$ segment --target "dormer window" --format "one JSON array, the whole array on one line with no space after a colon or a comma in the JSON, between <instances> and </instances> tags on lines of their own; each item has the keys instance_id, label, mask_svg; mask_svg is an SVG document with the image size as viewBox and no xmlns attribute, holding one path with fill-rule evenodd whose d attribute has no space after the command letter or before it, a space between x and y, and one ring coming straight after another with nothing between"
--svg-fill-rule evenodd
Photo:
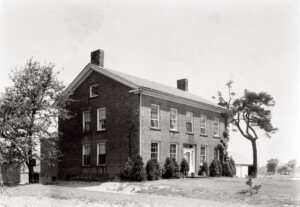
<instances>
[{"instance_id":1,"label":"dormer window","mask_svg":"<svg viewBox=\"0 0 300 207\"><path fill-rule=\"evenodd\" d=\"M90 86L90 97L97 97L98 95L98 85L94 85Z\"/></svg>"}]
</instances>

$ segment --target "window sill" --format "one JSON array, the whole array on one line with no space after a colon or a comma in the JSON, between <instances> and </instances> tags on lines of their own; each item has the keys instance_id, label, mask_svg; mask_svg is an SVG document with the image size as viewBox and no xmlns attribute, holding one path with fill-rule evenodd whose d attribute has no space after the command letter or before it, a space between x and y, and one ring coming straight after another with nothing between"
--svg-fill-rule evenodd
<instances>
[{"instance_id":1,"label":"window sill","mask_svg":"<svg viewBox=\"0 0 300 207\"><path fill-rule=\"evenodd\" d=\"M98 164L97 167L106 167L106 164Z\"/></svg>"},{"instance_id":2,"label":"window sill","mask_svg":"<svg viewBox=\"0 0 300 207\"><path fill-rule=\"evenodd\" d=\"M91 165L82 165L82 167L91 167Z\"/></svg>"},{"instance_id":3,"label":"window sill","mask_svg":"<svg viewBox=\"0 0 300 207\"><path fill-rule=\"evenodd\" d=\"M90 96L89 99L93 99L99 97L99 95L95 95L97 96Z\"/></svg>"},{"instance_id":4,"label":"window sill","mask_svg":"<svg viewBox=\"0 0 300 207\"><path fill-rule=\"evenodd\" d=\"M179 133L179 131L175 130L169 130L170 132L175 133Z\"/></svg>"},{"instance_id":5,"label":"window sill","mask_svg":"<svg viewBox=\"0 0 300 207\"><path fill-rule=\"evenodd\" d=\"M101 129L103 130L97 130L96 133L106 132L106 129Z\"/></svg>"},{"instance_id":6,"label":"window sill","mask_svg":"<svg viewBox=\"0 0 300 207\"><path fill-rule=\"evenodd\" d=\"M218 136L214 135L213 138L220 139L220 136Z\"/></svg>"},{"instance_id":7,"label":"window sill","mask_svg":"<svg viewBox=\"0 0 300 207\"><path fill-rule=\"evenodd\" d=\"M194 135L194 133L192 132L185 132L185 133L190 135Z\"/></svg>"},{"instance_id":8,"label":"window sill","mask_svg":"<svg viewBox=\"0 0 300 207\"><path fill-rule=\"evenodd\" d=\"M160 128L156 128L150 127L150 130L158 131L162 131L161 130Z\"/></svg>"},{"instance_id":9,"label":"window sill","mask_svg":"<svg viewBox=\"0 0 300 207\"><path fill-rule=\"evenodd\" d=\"M208 135L206 134L200 134L200 136L204 137L208 137Z\"/></svg>"}]
</instances>

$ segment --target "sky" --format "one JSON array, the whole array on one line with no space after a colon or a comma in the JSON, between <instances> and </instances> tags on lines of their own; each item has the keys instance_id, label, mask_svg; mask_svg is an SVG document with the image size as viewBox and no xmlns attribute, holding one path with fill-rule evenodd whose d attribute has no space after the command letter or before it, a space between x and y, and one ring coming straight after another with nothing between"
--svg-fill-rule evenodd
<instances>
[{"instance_id":1,"label":"sky","mask_svg":"<svg viewBox=\"0 0 300 207\"><path fill-rule=\"evenodd\" d=\"M300 73L299 69L300 41L300 3L295 0L196 0L158 0L123 0L117 1L75 0L71 1L45 0L0 0L0 92L4 91L5 87L11 85L9 78L9 71L15 68L24 66L27 60L32 58L43 63L54 62L56 71L60 71L59 77L67 86L90 61L90 52L99 49L105 50L104 61L105 67L175 87L178 79L185 78L189 79L189 91L211 101L218 90L226 92L226 82L234 80L233 89L240 96L245 89L257 92L265 91L273 96L276 104L272 110L273 116L272 123L280 130L270 139L261 134L257 143L259 166L265 165L268 159L277 158L281 164L295 158L300 165L300 133L298 129L300 122ZM252 162L252 150L250 142L236 132L231 132L230 137L229 150L239 162Z\"/></svg>"}]
</instances>

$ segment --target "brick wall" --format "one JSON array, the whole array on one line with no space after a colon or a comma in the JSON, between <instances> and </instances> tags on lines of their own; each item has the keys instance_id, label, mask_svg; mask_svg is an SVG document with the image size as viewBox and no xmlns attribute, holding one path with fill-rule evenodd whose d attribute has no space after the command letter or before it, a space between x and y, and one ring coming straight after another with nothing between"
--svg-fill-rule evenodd
<instances>
[{"instance_id":1,"label":"brick wall","mask_svg":"<svg viewBox=\"0 0 300 207\"><path fill-rule=\"evenodd\" d=\"M207 154L208 164L213 160L214 152L214 148L220 143L220 139L223 139L224 123L224 119L222 118L220 113L197 108L153 97L142 95L141 122L141 155L143 156L145 163L150 159L151 147L151 141L156 141L160 143L160 162L162 166L166 158L170 156L170 143L174 143L178 144L179 163L183 157L183 147L184 145L188 146L193 145L196 151L196 173L199 168L200 156L200 146L206 146L208 150ZM150 129L150 120L151 104L156 104L160 106L160 129L156 130ZM178 109L178 132L170 132L170 108ZM186 111L193 112L194 120L194 131L193 135L186 133ZM200 136L200 115L206 115L207 119L207 136ZM213 137L213 118L219 118L220 122L220 138Z\"/></svg>"},{"instance_id":2,"label":"brick wall","mask_svg":"<svg viewBox=\"0 0 300 207\"><path fill-rule=\"evenodd\" d=\"M88 174L97 174L101 175L101 173L118 174L123 170L129 154L133 157L139 152L139 96L128 92L132 89L97 72L92 72L80 85L74 92L72 97L75 101L71 104L70 109L73 117L67 120L60 120L59 125L59 131L63 133L60 144L61 149L63 153L63 157L61 162L59 162L59 177L63 179L69 176ZM106 142L106 166L102 167L97 166L97 142ZM97 131L97 108L106 107L106 131ZM82 144L90 144L91 148L91 166L85 167L82 166ZM91 110L91 133L83 133L82 126L82 113L86 110ZM94 98L89 98L89 87L94 84L98 84L99 97Z\"/></svg>"}]
</instances>

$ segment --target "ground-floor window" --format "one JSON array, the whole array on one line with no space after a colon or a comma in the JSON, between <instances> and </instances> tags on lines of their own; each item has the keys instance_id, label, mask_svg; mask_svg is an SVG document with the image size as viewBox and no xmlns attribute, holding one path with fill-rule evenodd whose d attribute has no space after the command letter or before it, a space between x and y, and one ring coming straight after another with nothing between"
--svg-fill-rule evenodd
<instances>
[{"instance_id":1,"label":"ground-floor window","mask_svg":"<svg viewBox=\"0 0 300 207\"><path fill-rule=\"evenodd\" d=\"M157 159L159 162L159 143L157 142L152 142L151 145L151 159Z\"/></svg>"},{"instance_id":2,"label":"ground-floor window","mask_svg":"<svg viewBox=\"0 0 300 207\"><path fill-rule=\"evenodd\" d=\"M100 143L98 144L97 145L97 163L98 165L102 165L106 164L106 143Z\"/></svg>"},{"instance_id":3,"label":"ground-floor window","mask_svg":"<svg viewBox=\"0 0 300 207\"><path fill-rule=\"evenodd\" d=\"M173 143L171 144L170 145L170 158L174 158L177 162L178 158L178 145Z\"/></svg>"},{"instance_id":4,"label":"ground-floor window","mask_svg":"<svg viewBox=\"0 0 300 207\"><path fill-rule=\"evenodd\" d=\"M214 159L219 159L219 151L217 147L215 147L214 150Z\"/></svg>"},{"instance_id":5,"label":"ground-floor window","mask_svg":"<svg viewBox=\"0 0 300 207\"><path fill-rule=\"evenodd\" d=\"M200 165L201 165L205 162L203 161L207 161L207 148L205 146L201 146L200 155Z\"/></svg>"},{"instance_id":6,"label":"ground-floor window","mask_svg":"<svg viewBox=\"0 0 300 207\"><path fill-rule=\"evenodd\" d=\"M87 166L90 165L90 144L86 144L84 145L83 146L83 152L82 150L83 154L83 166Z\"/></svg>"}]
</instances>

